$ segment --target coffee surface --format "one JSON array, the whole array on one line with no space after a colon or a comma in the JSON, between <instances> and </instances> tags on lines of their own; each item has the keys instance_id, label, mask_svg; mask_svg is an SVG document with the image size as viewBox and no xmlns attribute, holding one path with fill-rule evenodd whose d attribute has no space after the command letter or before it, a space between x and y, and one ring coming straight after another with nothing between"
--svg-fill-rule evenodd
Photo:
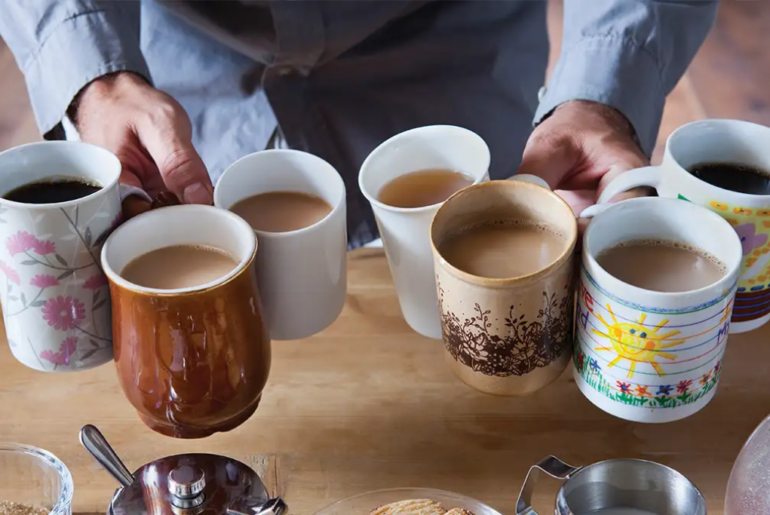
<instances>
[{"instance_id":1,"label":"coffee surface","mask_svg":"<svg viewBox=\"0 0 770 515\"><path fill-rule=\"evenodd\" d=\"M511 278L529 275L545 268L557 259L568 248L568 241L556 231L546 226L510 221L503 221L466 228L452 235L439 245L439 252L452 266L472 275L489 278Z\"/></svg>"},{"instance_id":2,"label":"coffee surface","mask_svg":"<svg viewBox=\"0 0 770 515\"><path fill-rule=\"evenodd\" d=\"M683 244L659 241L633 241L602 251L596 258L600 266L613 276L628 284L649 290L664 292L683 292L699 289L710 285L721 279L726 274L726 267L718 259L699 249Z\"/></svg>"},{"instance_id":3,"label":"coffee surface","mask_svg":"<svg viewBox=\"0 0 770 515\"><path fill-rule=\"evenodd\" d=\"M388 206L403 208L417 208L442 203L458 191L472 184L473 180L460 172L448 169L429 169L413 172L397 177L382 187L378 195L378 200Z\"/></svg>"},{"instance_id":4,"label":"coffee surface","mask_svg":"<svg viewBox=\"0 0 770 515\"><path fill-rule=\"evenodd\" d=\"M278 191L259 194L243 199L232 206L230 210L244 219L256 230L268 232L287 232L306 228L324 219L333 210L332 206L323 199L314 195L297 192Z\"/></svg>"},{"instance_id":5,"label":"coffee surface","mask_svg":"<svg viewBox=\"0 0 770 515\"><path fill-rule=\"evenodd\" d=\"M741 164L725 162L708 162L696 164L689 168L689 172L696 177L712 185L735 192L760 195L770 195L770 171L755 167Z\"/></svg>"},{"instance_id":6,"label":"coffee surface","mask_svg":"<svg viewBox=\"0 0 770 515\"><path fill-rule=\"evenodd\" d=\"M160 248L142 255L128 263L120 274L125 280L143 287L159 289L175 289L195 287L212 282L228 274L238 265L238 261L226 252L212 247L193 245L179 245Z\"/></svg>"},{"instance_id":7,"label":"coffee surface","mask_svg":"<svg viewBox=\"0 0 770 515\"><path fill-rule=\"evenodd\" d=\"M48 204L65 202L82 198L101 190L102 186L95 182L83 178L62 176L33 182L23 185L4 194L3 198L11 201L30 204Z\"/></svg>"}]
</instances>

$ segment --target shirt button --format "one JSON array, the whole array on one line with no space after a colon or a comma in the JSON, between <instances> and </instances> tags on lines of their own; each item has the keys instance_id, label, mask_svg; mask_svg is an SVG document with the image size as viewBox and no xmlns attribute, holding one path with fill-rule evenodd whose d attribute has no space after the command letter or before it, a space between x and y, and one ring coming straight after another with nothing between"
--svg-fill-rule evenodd
<instances>
[{"instance_id":1,"label":"shirt button","mask_svg":"<svg viewBox=\"0 0 770 515\"><path fill-rule=\"evenodd\" d=\"M543 98L547 92L547 88L544 86L540 88L538 92L538 101L542 101Z\"/></svg>"}]
</instances>

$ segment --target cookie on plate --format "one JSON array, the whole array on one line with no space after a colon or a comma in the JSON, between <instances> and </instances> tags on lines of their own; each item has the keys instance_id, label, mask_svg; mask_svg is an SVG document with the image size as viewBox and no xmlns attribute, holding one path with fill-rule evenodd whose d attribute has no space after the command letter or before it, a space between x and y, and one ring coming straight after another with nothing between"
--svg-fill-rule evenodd
<instances>
[{"instance_id":1,"label":"cookie on plate","mask_svg":"<svg viewBox=\"0 0 770 515\"><path fill-rule=\"evenodd\" d=\"M471 511L459 508L454 508L446 513L445 515L475 515Z\"/></svg>"},{"instance_id":2,"label":"cookie on plate","mask_svg":"<svg viewBox=\"0 0 770 515\"><path fill-rule=\"evenodd\" d=\"M429 499L414 499L395 502L378 508L371 512L370 515L444 515L447 513L440 503Z\"/></svg>"}]
</instances>

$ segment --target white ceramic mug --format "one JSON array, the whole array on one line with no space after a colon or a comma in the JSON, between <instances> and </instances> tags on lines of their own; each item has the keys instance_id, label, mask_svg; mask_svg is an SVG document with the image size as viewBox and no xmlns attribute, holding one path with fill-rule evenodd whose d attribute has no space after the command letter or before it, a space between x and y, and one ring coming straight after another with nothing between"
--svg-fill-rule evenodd
<instances>
[{"instance_id":1,"label":"white ceramic mug","mask_svg":"<svg viewBox=\"0 0 770 515\"><path fill-rule=\"evenodd\" d=\"M715 213L694 204L666 198L648 197L632 199L608 206L594 218L585 233L583 242L581 280L579 287L573 362L575 380L586 397L604 411L624 419L639 422L668 422L684 418L702 409L715 394L730 325L730 317L742 258L740 241L730 225ZM598 264L596 257L605 250L633 240L655 240L685 243L710 253L726 266L726 274L716 282L697 290L673 293L652 291L630 285L612 276Z\"/></svg>"},{"instance_id":2,"label":"white ceramic mug","mask_svg":"<svg viewBox=\"0 0 770 515\"><path fill-rule=\"evenodd\" d=\"M482 138L469 130L453 126L429 126L410 130L390 138L375 149L364 162L359 173L359 187L372 206L388 261L403 316L413 330L430 338L441 339L442 335L433 265L433 258L430 240L430 225L441 204L415 208L392 207L379 201L378 196L382 187L397 177L416 171L439 168L459 171L471 178L474 184L487 180L491 153Z\"/></svg>"},{"instance_id":3,"label":"white ceramic mug","mask_svg":"<svg viewBox=\"0 0 770 515\"><path fill-rule=\"evenodd\" d=\"M214 206L228 210L239 201L257 194L279 191L297 192L315 195L326 201L333 209L325 218L313 225L299 230L279 233L256 230L260 248L256 261L259 288L271 336L278 340L292 340L308 337L323 330L336 320L343 308L346 296L346 256L347 250L345 188L344 183L338 172L326 161L311 154L293 150L267 150L248 155L237 161L226 170L217 183L214 193Z\"/></svg>"},{"instance_id":4,"label":"white ceramic mug","mask_svg":"<svg viewBox=\"0 0 770 515\"><path fill-rule=\"evenodd\" d=\"M688 168L703 162L720 162L744 164L770 171L770 152L767 147L770 140L770 128L748 122L733 120L705 120L688 124L676 130L668 139L662 164L633 170L618 176L603 192L599 199L600 204L606 202L619 193L641 185L655 188L660 196L686 200L713 210L726 219L740 236L744 255L742 271L739 281L731 327L733 333L745 332L761 326L770 320L770 195L755 195L730 191L707 183L688 172ZM585 212L590 214L593 208Z\"/></svg>"},{"instance_id":5,"label":"white ceramic mug","mask_svg":"<svg viewBox=\"0 0 770 515\"><path fill-rule=\"evenodd\" d=\"M73 371L91 368L111 360L113 355L109 293L99 259L100 250L107 237L120 221L121 210L118 180L122 169L119 160L107 150L81 142L42 142L22 146L0 153L0 196L27 183L58 176L80 177L101 184L103 188L81 199L51 204L25 204L0 198L0 297L8 342L15 358L31 369L49 372Z\"/></svg>"}]
</instances>

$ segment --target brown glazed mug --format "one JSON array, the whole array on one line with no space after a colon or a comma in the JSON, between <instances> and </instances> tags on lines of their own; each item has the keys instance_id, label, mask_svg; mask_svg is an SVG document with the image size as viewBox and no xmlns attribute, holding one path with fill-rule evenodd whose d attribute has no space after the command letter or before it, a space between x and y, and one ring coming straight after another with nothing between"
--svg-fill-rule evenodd
<instances>
[{"instance_id":1,"label":"brown glazed mug","mask_svg":"<svg viewBox=\"0 0 770 515\"><path fill-rule=\"evenodd\" d=\"M554 381L568 365L572 350L574 289L573 282L573 253L578 235L577 221L570 207L558 196L544 186L515 180L480 183L466 188L449 198L437 212L432 224L431 233L445 356L451 370L466 384L485 393L513 396L529 394ZM525 276L505 278L487 278L464 272L448 263L438 250L447 237L469 227L498 221L513 221L547 225L565 238L564 250L556 259L540 270Z\"/></svg>"},{"instance_id":2,"label":"brown glazed mug","mask_svg":"<svg viewBox=\"0 0 770 515\"><path fill-rule=\"evenodd\" d=\"M257 408L269 374L271 354L270 341L263 318L253 263L257 249L257 238L250 226L239 217L227 211L200 205L183 205L153 210L136 217L121 226L109 237L102 250L102 265L109 280L112 299L114 352L119 378L123 391L145 424L159 433L180 438L198 438L233 429L249 418ZM227 275L213 282L199 286L172 290L147 288L126 281L120 274L127 264L138 257L156 249L179 245L205 245L226 251L238 260L238 265Z\"/></svg>"}]
</instances>

